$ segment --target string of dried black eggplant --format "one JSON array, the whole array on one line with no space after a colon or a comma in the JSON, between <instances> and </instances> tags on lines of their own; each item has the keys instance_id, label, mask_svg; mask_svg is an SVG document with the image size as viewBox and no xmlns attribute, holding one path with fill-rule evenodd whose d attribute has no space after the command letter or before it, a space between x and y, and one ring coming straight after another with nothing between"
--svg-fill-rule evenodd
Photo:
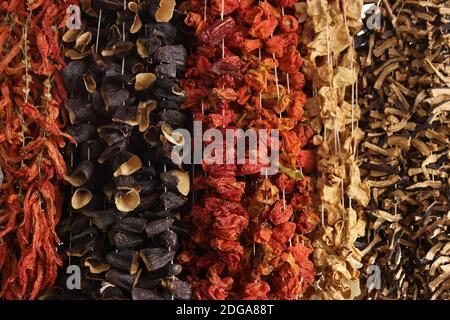
<instances>
[{"instance_id":1,"label":"string of dried black eggplant","mask_svg":"<svg viewBox=\"0 0 450 320\"><path fill-rule=\"evenodd\" d=\"M371 202L366 211L369 231L367 240L360 244L367 270L364 297L376 299L450 299L450 257L449 208L450 192L448 175L450 158L449 154L450 70L449 38L450 22L450 1L401 1L383 0L381 7L381 29L376 29L376 16L369 17L371 28L355 39L356 48L362 53L361 90L360 95L363 99L363 115L360 125L367 137L360 151L361 169L365 179L371 186Z\"/></svg>"},{"instance_id":2,"label":"string of dried black eggplant","mask_svg":"<svg viewBox=\"0 0 450 320\"><path fill-rule=\"evenodd\" d=\"M87 170L88 166L77 161L84 158L76 156L76 166L69 179L73 183L88 172L93 178L80 185L72 196L71 207L79 212L74 216L91 218L97 229L106 232L106 239L101 246L92 248L89 253L83 252L81 263L84 268L81 291L90 298L103 299L191 299L191 286L177 277L181 272L181 266L173 260L186 232L179 221L190 190L189 176L183 169L180 161L172 162L170 157L173 146L183 144L184 139L172 131L185 125L186 117L181 111L180 105L184 100L184 93L177 84L177 75L182 74L186 57L186 53L177 36L177 24L182 24L184 16L174 9L175 1L93 1L82 2L83 20L82 30L68 32L73 47L65 52L71 60L64 73L67 87L74 92L76 103L68 104L68 112L78 126L73 131L93 142L88 149L90 160L96 168ZM75 154L83 153L83 144L79 144ZM77 230L72 226L72 234L76 235Z\"/></svg>"}]
</instances>

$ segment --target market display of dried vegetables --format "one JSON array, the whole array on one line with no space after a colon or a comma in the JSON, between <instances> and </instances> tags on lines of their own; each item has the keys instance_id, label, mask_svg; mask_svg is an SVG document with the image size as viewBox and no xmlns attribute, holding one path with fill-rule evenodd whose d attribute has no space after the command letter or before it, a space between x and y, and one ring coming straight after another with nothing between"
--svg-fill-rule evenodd
<instances>
[{"instance_id":1,"label":"market display of dried vegetables","mask_svg":"<svg viewBox=\"0 0 450 320\"><path fill-rule=\"evenodd\" d=\"M450 299L449 166L450 59L449 52L450 0L378 0L79 0L0 0L0 299L123 300L212 300L379 299L383 300Z\"/></svg>"},{"instance_id":2,"label":"market display of dried vegetables","mask_svg":"<svg viewBox=\"0 0 450 320\"><path fill-rule=\"evenodd\" d=\"M211 165L204 159L203 168L205 175L194 177L199 190L206 188L202 203L194 206L190 215L192 248L180 256L180 260L189 266L195 299L296 299L314 280L314 268L310 255L313 249L304 235L313 231L318 221L313 206L314 181L302 173L312 173L315 169L315 152L306 147L311 141L313 131L303 123L305 119L303 108L307 96L301 91L305 81L300 71L302 59L297 49L299 33L299 27L292 3L280 3L243 1L210 2L190 1L181 5L189 10L185 23L195 29L195 52L189 57L189 67L184 84L188 97L183 106L192 110L195 119L202 121L207 128L217 128L225 133L226 129L255 129L269 132L273 129L279 130L281 142L267 138L267 148L271 151L278 147L280 154L280 175L259 175L265 167L261 162L252 165L250 158L257 152L256 158L262 157L261 150L248 150L244 164ZM225 159L236 152L236 145L220 151ZM237 140L246 138L238 135Z\"/></svg>"},{"instance_id":3,"label":"market display of dried vegetables","mask_svg":"<svg viewBox=\"0 0 450 320\"><path fill-rule=\"evenodd\" d=\"M61 242L54 230L60 219L62 202L61 191L61 182L67 171L63 158L59 150L68 141L74 140L61 130L67 121L60 109L66 100L66 93L58 71L65 67L58 41L66 19L65 10L70 1L40 1L32 2L20 1L0 1L1 24L0 29L0 115L1 119L0 134L0 233L0 298L13 299L34 299L54 286L57 275L57 267L63 264L56 247Z\"/></svg>"},{"instance_id":4,"label":"market display of dried vegetables","mask_svg":"<svg viewBox=\"0 0 450 320\"><path fill-rule=\"evenodd\" d=\"M379 29L367 30L355 39L362 67L359 76L361 87L362 106L360 127L364 130L366 137L360 146L359 155L363 177L371 188L370 204L365 208L368 225L368 236L360 243L366 267L377 266L381 273L379 288L367 281L365 297L376 299L450 299L450 236L448 228L450 219L449 212L449 125L448 114L450 102L450 80L449 25L450 1L408 1L404 3L385 0L381 12L382 22Z\"/></svg>"},{"instance_id":5,"label":"market display of dried vegetables","mask_svg":"<svg viewBox=\"0 0 450 320\"><path fill-rule=\"evenodd\" d=\"M67 130L77 139L77 147L66 151L72 167L66 179L72 186L69 207L70 215L61 229L68 242L67 255L81 258L80 264L85 267L82 291L89 298L146 300L167 299L190 299L191 289L189 284L177 278L182 267L174 261L185 231L180 223L179 211L186 201L190 190L190 179L180 162L173 163L170 154L174 145L182 143L174 134L174 130L185 125L186 117L179 106L185 100L185 94L178 85L177 74L182 74L187 54L177 37L177 21L183 21L184 16L166 1L163 7L152 1L134 2L130 1L82 2L83 24L81 29L69 29L62 38L67 45L65 55L71 61L63 71L65 83L72 96L65 105L72 125Z\"/></svg>"}]
</instances>

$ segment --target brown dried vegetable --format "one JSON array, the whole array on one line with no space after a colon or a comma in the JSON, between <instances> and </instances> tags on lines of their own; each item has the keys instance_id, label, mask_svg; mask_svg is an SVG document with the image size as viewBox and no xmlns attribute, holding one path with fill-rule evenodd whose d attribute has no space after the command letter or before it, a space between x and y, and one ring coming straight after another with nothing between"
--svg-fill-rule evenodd
<instances>
[{"instance_id":1,"label":"brown dried vegetable","mask_svg":"<svg viewBox=\"0 0 450 320\"><path fill-rule=\"evenodd\" d=\"M385 0L381 9L382 21L381 29L367 30L354 40L361 54L360 60L362 68L360 73L362 106L360 126L366 134L366 138L359 151L363 178L371 188L371 203L366 209L368 235L359 245L367 268L373 264L381 269L381 290L370 288L364 293L364 297L380 299L449 299L450 279L449 190L449 153L450 69L449 38L450 22L448 14L450 10L450 1L408 1L404 2Z\"/></svg>"}]
</instances>

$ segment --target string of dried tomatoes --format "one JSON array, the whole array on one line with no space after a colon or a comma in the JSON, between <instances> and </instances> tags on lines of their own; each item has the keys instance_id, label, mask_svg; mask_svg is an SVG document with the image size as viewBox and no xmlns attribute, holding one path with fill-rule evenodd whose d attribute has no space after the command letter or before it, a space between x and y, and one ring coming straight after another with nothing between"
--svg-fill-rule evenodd
<instances>
[{"instance_id":1,"label":"string of dried tomatoes","mask_svg":"<svg viewBox=\"0 0 450 320\"><path fill-rule=\"evenodd\" d=\"M183 4L181 8L192 8L184 22L195 30L195 52L191 55L184 85L188 95L184 108L191 108L195 119L203 121L205 126L220 129L278 129L281 135L279 172L276 176L259 175L265 165L253 164L249 161L254 150L248 150L245 164L202 164L206 176L197 176L195 185L205 190L203 204L194 206L190 216L192 247L184 252L180 260L189 266L194 295L198 299L295 299L314 281L314 267L308 256L313 252L309 240L302 235L312 232L319 220L313 209L312 195L314 191L314 181L303 173L312 173L315 168L315 153L307 147L313 135L311 128L303 124L306 96L302 91L304 79L300 71L302 60L297 48L299 25L296 17L284 11L293 12L293 2L280 3L245 1L211 1L209 5L198 0L192 0ZM275 152L278 144L269 139L268 148ZM229 150L224 150L223 154L233 154L236 145ZM282 4L279 10L274 5Z\"/></svg>"},{"instance_id":2,"label":"string of dried tomatoes","mask_svg":"<svg viewBox=\"0 0 450 320\"><path fill-rule=\"evenodd\" d=\"M0 213L0 298L13 299L34 299L53 286L57 275L57 268L62 262L58 254L56 245L60 242L55 230L61 214L61 206L62 202L59 183L66 174L66 167L59 150L65 143L64 138L71 141L71 137L61 131L66 121L60 107L66 99L66 93L58 72L64 65L58 43L59 32L65 23L65 10L71 1L0 1L0 12L3 18L0 28L0 79L1 83L0 116L2 124L0 128L0 167L4 177L0 187L0 202L2 206Z\"/></svg>"}]
</instances>

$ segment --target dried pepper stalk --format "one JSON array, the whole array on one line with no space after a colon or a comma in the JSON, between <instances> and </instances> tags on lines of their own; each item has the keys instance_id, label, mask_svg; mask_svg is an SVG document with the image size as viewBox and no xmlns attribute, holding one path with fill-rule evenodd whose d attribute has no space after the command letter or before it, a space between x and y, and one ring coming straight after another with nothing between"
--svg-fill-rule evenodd
<instances>
[{"instance_id":1,"label":"dried pepper stalk","mask_svg":"<svg viewBox=\"0 0 450 320\"><path fill-rule=\"evenodd\" d=\"M57 246L60 242L55 230L60 218L62 206L60 183L67 171L64 161L59 149L65 146L65 141L74 141L71 137L61 131L67 121L61 111L61 106L66 100L66 94L59 72L64 66L58 42L59 32L65 24L65 10L71 1L39 1L32 3L28 1L0 1L0 12L3 21L0 30L0 115L2 123L0 130L0 166L3 178L0 187L0 277L0 298L13 299L34 299L52 287L57 277L57 267L63 263L57 251Z\"/></svg>"},{"instance_id":2,"label":"dried pepper stalk","mask_svg":"<svg viewBox=\"0 0 450 320\"><path fill-rule=\"evenodd\" d=\"M196 299L296 299L314 280L314 268L309 256L312 252L310 241L304 235L314 230L318 220L313 207L314 184L312 179L302 174L315 171L315 153L307 147L313 135L312 130L303 124L305 117L303 108L307 97L301 91L305 80L300 70L302 59L297 49L299 28L297 19L290 13L294 4L286 4L286 8L278 9L269 1L259 3L231 1L212 1L209 6L199 1L190 1L183 4L181 8L190 8L185 23L195 29L196 51L189 59L189 68L184 86L189 96L183 106L191 109L195 119L203 121L205 126L222 130L229 128L279 129L281 133L281 173L273 177L258 176L265 166L249 164L203 165L205 177L197 176L195 182L205 193L202 204L195 205L190 215L192 249L184 251L179 260L188 265ZM276 148L275 144L269 143L269 148ZM236 150L223 150L225 154Z\"/></svg>"},{"instance_id":3,"label":"dried pepper stalk","mask_svg":"<svg viewBox=\"0 0 450 320\"><path fill-rule=\"evenodd\" d=\"M73 127L69 128L83 141L78 148L68 151L68 158L76 159L67 180L74 186L69 209L81 213L84 217L68 217L65 228L61 230L68 238L76 238L66 252L68 256L80 257L85 271L81 292L92 299L190 299L191 289L189 284L176 278L181 272L181 267L174 259L186 232L181 224L178 212L186 202L190 189L189 177L179 162L173 163L170 156L173 146L180 143L172 131L184 126L186 118L180 107L186 96L179 86L177 78L185 66L186 52L178 38L177 24L183 21L184 16L164 1L159 4L153 1L117 1L111 2L93 1L82 3L83 25L81 30L68 30L63 39L69 46L64 55L72 60L64 70L65 82L73 96L66 104ZM106 239L101 240L101 231L105 232Z\"/></svg>"},{"instance_id":4,"label":"dried pepper stalk","mask_svg":"<svg viewBox=\"0 0 450 320\"><path fill-rule=\"evenodd\" d=\"M359 75L361 79L362 115L360 125L367 137L360 146L359 153L362 175L371 189L370 203L366 210L368 236L360 243L367 275L363 297L375 299L449 299L450 289L450 271L448 262L450 258L448 168L450 82L449 55L449 27L448 14L450 7L449 1L407 2L401 5L395 1L383 1L381 9L381 24L378 29L367 29L355 39L356 46L362 53L360 58L362 66ZM371 280L378 270L380 283Z\"/></svg>"},{"instance_id":5,"label":"dried pepper stalk","mask_svg":"<svg viewBox=\"0 0 450 320\"><path fill-rule=\"evenodd\" d=\"M322 222L321 234L315 239L315 264L318 269L319 279L317 283L318 295L323 299L349 299L359 295L360 287L359 282L361 263L363 254L357 246L357 240L365 235L365 222L364 208L370 203L369 184L361 181L359 165L355 153L365 134L358 127L358 121L361 117L361 111L355 96L358 70L358 56L353 46L353 36L361 26L360 20L363 1L359 0L345 1L329 1L311 0L297 6L299 20L306 20L302 39L307 51L303 69L308 79L312 80L314 96L308 103L316 118L312 122L315 134L314 142L319 148L318 180L317 185L320 193Z\"/></svg>"}]
</instances>

